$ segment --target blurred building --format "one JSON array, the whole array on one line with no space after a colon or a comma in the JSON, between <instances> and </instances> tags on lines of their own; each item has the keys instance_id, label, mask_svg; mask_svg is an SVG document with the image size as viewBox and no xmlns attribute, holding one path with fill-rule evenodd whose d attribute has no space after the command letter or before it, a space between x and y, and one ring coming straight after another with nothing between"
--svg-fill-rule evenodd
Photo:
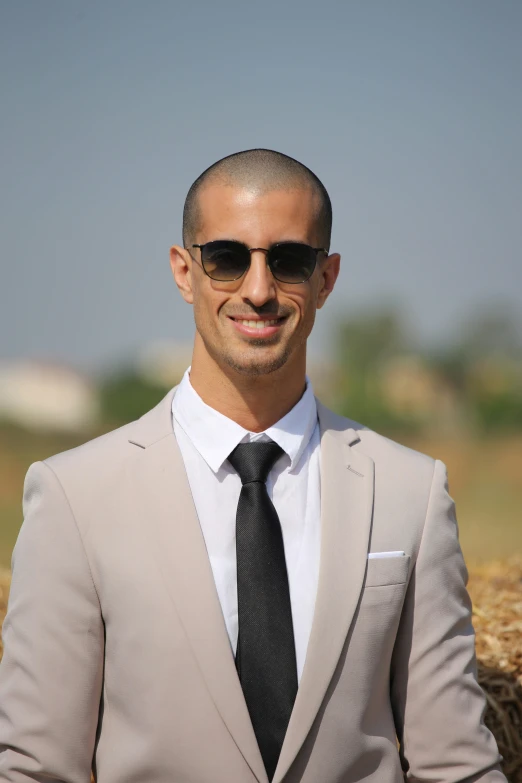
<instances>
[{"instance_id":1,"label":"blurred building","mask_svg":"<svg viewBox=\"0 0 522 783\"><path fill-rule=\"evenodd\" d=\"M454 390L441 375L427 365L419 355L402 356L398 355L384 362L380 370L380 379L383 396L390 410L397 415L415 420L425 425L433 425L439 428L451 430L459 421L461 414L458 400Z\"/></svg>"},{"instance_id":2,"label":"blurred building","mask_svg":"<svg viewBox=\"0 0 522 783\"><path fill-rule=\"evenodd\" d=\"M86 429L96 422L99 410L97 389L93 383L73 368L55 363L34 360L32 361L17 361L0 363L0 418L10 421L31 429L55 429L69 431Z\"/></svg>"},{"instance_id":3,"label":"blurred building","mask_svg":"<svg viewBox=\"0 0 522 783\"><path fill-rule=\"evenodd\" d=\"M179 383L182 376L191 363L193 346L191 342L181 342L164 340L150 343L142 348L136 359L136 370L139 376L149 383L170 388Z\"/></svg>"},{"instance_id":4,"label":"blurred building","mask_svg":"<svg viewBox=\"0 0 522 783\"><path fill-rule=\"evenodd\" d=\"M307 374L312 384L315 396L324 404L331 407L335 403L336 381L336 364L327 358L322 359L312 355L308 358L307 365Z\"/></svg>"}]
</instances>

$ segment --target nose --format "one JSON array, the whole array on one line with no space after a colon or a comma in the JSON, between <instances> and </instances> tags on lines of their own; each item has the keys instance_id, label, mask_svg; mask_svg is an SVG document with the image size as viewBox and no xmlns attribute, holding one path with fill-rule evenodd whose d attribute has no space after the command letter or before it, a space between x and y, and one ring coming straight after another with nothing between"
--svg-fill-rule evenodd
<instances>
[{"instance_id":1,"label":"nose","mask_svg":"<svg viewBox=\"0 0 522 783\"><path fill-rule=\"evenodd\" d=\"M251 254L251 264L243 279L241 290L242 297L256 307L260 307L270 300L276 298L276 283L271 271L266 261L266 253L261 250L254 250Z\"/></svg>"}]
</instances>

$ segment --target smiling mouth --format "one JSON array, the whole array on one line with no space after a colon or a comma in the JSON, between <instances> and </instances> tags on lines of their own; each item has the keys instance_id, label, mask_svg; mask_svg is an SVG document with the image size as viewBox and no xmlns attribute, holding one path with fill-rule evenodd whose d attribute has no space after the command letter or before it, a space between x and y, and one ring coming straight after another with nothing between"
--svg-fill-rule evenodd
<instances>
[{"instance_id":1,"label":"smiling mouth","mask_svg":"<svg viewBox=\"0 0 522 783\"><path fill-rule=\"evenodd\" d=\"M261 329L268 327L280 325L285 319L285 317L282 317L274 319L246 319L230 316L231 320L232 320L236 323L250 328Z\"/></svg>"},{"instance_id":2,"label":"smiling mouth","mask_svg":"<svg viewBox=\"0 0 522 783\"><path fill-rule=\"evenodd\" d=\"M275 318L273 317L269 318L265 317L250 318L239 316L228 316L233 325L235 330L247 338L255 338L264 340L274 338L279 332L283 324L287 320L287 316Z\"/></svg>"}]
</instances>

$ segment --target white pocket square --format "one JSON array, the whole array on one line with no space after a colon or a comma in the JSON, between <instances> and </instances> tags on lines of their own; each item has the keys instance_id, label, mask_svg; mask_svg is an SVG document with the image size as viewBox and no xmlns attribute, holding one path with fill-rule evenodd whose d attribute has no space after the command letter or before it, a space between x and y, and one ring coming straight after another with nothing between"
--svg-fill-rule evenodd
<instances>
[{"instance_id":1,"label":"white pocket square","mask_svg":"<svg viewBox=\"0 0 522 783\"><path fill-rule=\"evenodd\" d=\"M388 551L386 552L372 552L368 554L368 559L377 559L397 557L405 557L405 551Z\"/></svg>"}]
</instances>

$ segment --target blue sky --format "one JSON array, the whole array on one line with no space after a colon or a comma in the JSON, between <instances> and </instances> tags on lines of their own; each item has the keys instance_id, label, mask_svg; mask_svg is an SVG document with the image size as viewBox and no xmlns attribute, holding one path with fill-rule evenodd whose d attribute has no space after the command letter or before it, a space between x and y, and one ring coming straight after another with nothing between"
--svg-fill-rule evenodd
<instances>
[{"instance_id":1,"label":"blue sky","mask_svg":"<svg viewBox=\"0 0 522 783\"><path fill-rule=\"evenodd\" d=\"M342 273L335 293L319 317L312 351L328 350L337 318L396 301L421 340L451 339L469 313L495 305L522 311L522 4L516 0L385 0L222 2L26 0L0 0L0 89L2 108L0 131L0 262L1 266L0 357L34 356L63 360L90 367L116 361L154 340L189 340L193 332L192 315L170 280L168 246L180 240L182 202L193 179L214 160L238 150L259 146L277 149L300 159L320 176L331 194L334 208L333 247L343 255Z\"/></svg>"}]
</instances>

